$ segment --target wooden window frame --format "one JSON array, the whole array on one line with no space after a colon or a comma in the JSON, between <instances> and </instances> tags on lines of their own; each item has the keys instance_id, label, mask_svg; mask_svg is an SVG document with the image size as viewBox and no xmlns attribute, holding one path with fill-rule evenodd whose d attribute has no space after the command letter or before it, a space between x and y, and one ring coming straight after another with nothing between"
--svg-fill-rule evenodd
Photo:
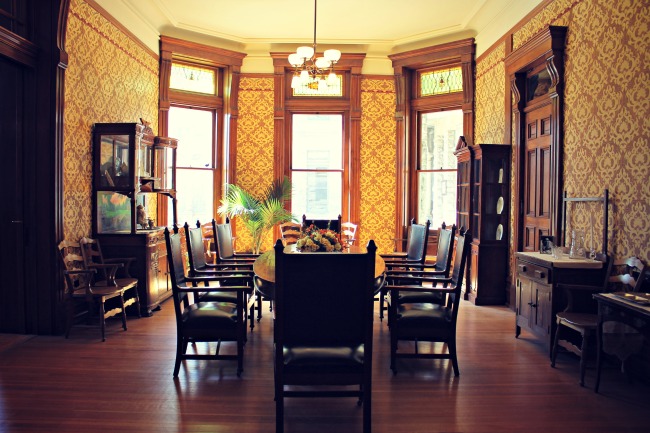
<instances>
[{"instance_id":1,"label":"wooden window frame","mask_svg":"<svg viewBox=\"0 0 650 433\"><path fill-rule=\"evenodd\" d=\"M348 170L343 176L342 207L342 218L360 225L360 193L357 188L351 188L350 185L359 185L360 181L361 111L361 71L365 54L343 54L336 67L336 74L343 74L343 97L293 96L291 90L292 67L287 61L288 52L271 53L274 65L274 128L275 132L274 143L274 177L278 179L291 175L291 118L293 114L301 114L312 113L316 114L343 113L344 154L343 158L344 170ZM275 237L280 235L276 228Z\"/></svg>"},{"instance_id":2,"label":"wooden window frame","mask_svg":"<svg viewBox=\"0 0 650 433\"><path fill-rule=\"evenodd\" d=\"M172 105L182 107L214 110L215 120L213 124L213 141L214 145L212 165L215 172L213 179L213 216L217 220L217 203L222 195L223 183L236 183L236 158L239 79L241 66L246 54L187 41L161 35L160 52L159 109L159 135L168 136L168 119L169 109ZM206 68L215 70L217 83L216 94L212 95L170 89L170 78L172 62ZM167 217L168 211L167 200L158 200L158 221L168 225ZM228 131L227 137L222 131ZM182 149L183 143L178 145Z\"/></svg>"},{"instance_id":3,"label":"wooden window frame","mask_svg":"<svg viewBox=\"0 0 650 433\"><path fill-rule=\"evenodd\" d=\"M395 239L406 239L409 221L417 216L418 145L420 137L419 127L419 113L446 110L459 109L463 111L463 135L469 145L473 145L474 119L475 42L473 38L469 38L426 48L390 55L393 66L397 93L396 115L397 127L397 163ZM463 92L426 96L419 96L419 72L443 69L461 66L463 78ZM434 238L429 251L434 254L437 245ZM433 236L437 228L434 223L429 234Z\"/></svg>"}]
</instances>

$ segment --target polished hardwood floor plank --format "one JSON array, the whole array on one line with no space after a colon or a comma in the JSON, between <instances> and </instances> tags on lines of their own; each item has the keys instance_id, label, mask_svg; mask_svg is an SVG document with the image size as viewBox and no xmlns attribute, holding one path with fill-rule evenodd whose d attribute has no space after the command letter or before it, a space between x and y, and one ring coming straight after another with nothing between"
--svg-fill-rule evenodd
<instances>
[{"instance_id":1,"label":"polished hardwood floor plank","mask_svg":"<svg viewBox=\"0 0 650 433\"><path fill-rule=\"evenodd\" d=\"M107 341L101 343L96 327L74 327L69 340L59 336L0 336L0 428L0 432L217 432L266 433L274 431L272 319L267 307L263 319L248 338L243 375L237 378L235 361L185 361L177 381L172 379L176 340L172 304L164 303L162 310L145 319L129 318L128 331L123 331L118 320L108 320ZM588 369L585 388L578 386L578 358L569 354L559 354L555 370L551 366L545 349L524 332L518 340L514 338L514 313L506 307L477 307L463 300L460 309L458 335L460 377L456 378L447 360L399 360L397 377L389 370L389 333L385 322L375 321L375 351L373 359L373 432L382 433L483 432L487 433L530 432L645 432L650 430L650 386L640 382L630 383L612 364L604 369L600 395L593 392L594 369ZM361 432L361 410L354 399L287 399L285 413L285 432L338 433ZM195 350L215 350L215 344L198 344ZM431 350L431 344L420 344L420 351ZM222 345L222 350L233 350L232 346Z\"/></svg>"}]
</instances>

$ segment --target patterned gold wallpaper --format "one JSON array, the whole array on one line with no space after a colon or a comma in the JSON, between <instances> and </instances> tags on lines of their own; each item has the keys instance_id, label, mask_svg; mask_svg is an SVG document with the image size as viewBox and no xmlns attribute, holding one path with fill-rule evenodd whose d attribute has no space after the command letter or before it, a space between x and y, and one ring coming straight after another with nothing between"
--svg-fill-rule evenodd
<instances>
[{"instance_id":1,"label":"patterned gold wallpaper","mask_svg":"<svg viewBox=\"0 0 650 433\"><path fill-rule=\"evenodd\" d=\"M384 79L363 78L361 82L361 165L360 188L361 196L360 211L359 245L366 245L369 239L374 239L380 253L393 251L395 207L396 171L396 122L394 118L396 99L395 83L391 76Z\"/></svg>"},{"instance_id":2,"label":"patterned gold wallpaper","mask_svg":"<svg viewBox=\"0 0 650 433\"><path fill-rule=\"evenodd\" d=\"M384 79L362 79L361 100L362 115L361 122L361 213L360 244L365 244L371 238L375 239L381 253L391 251L393 247L395 208L393 191L395 190L396 128L394 117L395 105L395 94L394 81L391 76ZM274 106L273 77L242 75L239 96L239 111L237 141L237 183L254 193L260 193L273 180L274 136L274 121L273 114ZM251 240L245 230L239 229L237 233L237 250L250 250ZM273 238L269 235L262 246L263 250L272 248Z\"/></svg>"},{"instance_id":3,"label":"patterned gold wallpaper","mask_svg":"<svg viewBox=\"0 0 650 433\"><path fill-rule=\"evenodd\" d=\"M67 49L69 56L69 64L66 73L64 130L64 235L66 239L77 239L91 234L91 208L92 156L91 135L92 125L97 122L137 122L140 117L150 121L155 130L158 120L158 60L156 56L136 43L83 0L71 0L67 31Z\"/></svg>"},{"instance_id":4,"label":"patterned gold wallpaper","mask_svg":"<svg viewBox=\"0 0 650 433\"><path fill-rule=\"evenodd\" d=\"M599 196L605 187L610 190L609 251L616 259L635 255L648 262L650 258L650 181L650 152L649 133L650 103L650 78L647 66L650 62L650 44L648 40L650 5L648 1L624 0L613 2L606 0L557 0L549 5L513 35L513 48L520 47L547 25L560 25L568 27L565 55L564 174L565 187L572 196ZM496 56L496 50L477 64L478 75L477 80L477 98L476 142L498 138L497 119L505 109L503 90L504 74L493 70L504 70L502 65L493 65ZM573 223L578 227L587 228L590 223L590 212L596 209L583 208L575 210ZM595 217L595 238L603 229L600 218ZM601 247L597 238L596 249Z\"/></svg>"},{"instance_id":5,"label":"patterned gold wallpaper","mask_svg":"<svg viewBox=\"0 0 650 433\"><path fill-rule=\"evenodd\" d=\"M272 183L274 176L274 78L267 76L241 75L238 105L239 112L237 136L237 165L236 170L237 184L254 194L261 195L266 187ZM237 249L241 251L249 251L253 247L251 238L243 227L238 228L236 218L234 223L237 237ZM274 239L270 232L262 244L262 251L271 249Z\"/></svg>"}]
</instances>

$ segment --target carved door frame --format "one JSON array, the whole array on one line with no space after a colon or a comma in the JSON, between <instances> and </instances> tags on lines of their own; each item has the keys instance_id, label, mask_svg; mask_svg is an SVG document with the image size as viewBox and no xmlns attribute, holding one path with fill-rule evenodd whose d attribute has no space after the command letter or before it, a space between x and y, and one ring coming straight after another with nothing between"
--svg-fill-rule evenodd
<instances>
[{"instance_id":1,"label":"carved door frame","mask_svg":"<svg viewBox=\"0 0 650 433\"><path fill-rule=\"evenodd\" d=\"M560 232L563 182L563 143L564 139L563 128L564 98L564 50L567 27L549 26L505 58L506 74L506 98L510 99L509 88L512 93L512 115L514 155L514 214L513 246L516 251L522 251L524 210L524 178L526 127L525 123L526 89L526 81L527 73L543 64L551 77L551 85L548 95L550 99L552 120L550 192L551 196L551 218L550 229L551 235L557 236Z\"/></svg>"}]
</instances>

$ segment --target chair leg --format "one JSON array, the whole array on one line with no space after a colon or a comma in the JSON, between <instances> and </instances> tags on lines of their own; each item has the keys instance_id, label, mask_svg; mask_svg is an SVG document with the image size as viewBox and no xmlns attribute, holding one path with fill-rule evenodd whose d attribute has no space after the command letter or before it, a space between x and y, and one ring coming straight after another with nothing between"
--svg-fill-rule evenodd
<instances>
[{"instance_id":1,"label":"chair leg","mask_svg":"<svg viewBox=\"0 0 650 433\"><path fill-rule=\"evenodd\" d=\"M371 412L372 405L371 400L371 391L370 384L366 384L368 386L364 387L363 398L363 433L371 433L371 423L372 419Z\"/></svg>"},{"instance_id":2,"label":"chair leg","mask_svg":"<svg viewBox=\"0 0 650 433\"><path fill-rule=\"evenodd\" d=\"M561 327L562 327L560 319L557 319L557 323L556 330L551 353L551 367L555 367L556 358L558 349L559 338Z\"/></svg>"},{"instance_id":3,"label":"chair leg","mask_svg":"<svg viewBox=\"0 0 650 433\"><path fill-rule=\"evenodd\" d=\"M383 321L384 316L385 304L385 298L386 294L384 290L382 289L380 290L379 299L379 313L380 321Z\"/></svg>"},{"instance_id":4,"label":"chair leg","mask_svg":"<svg viewBox=\"0 0 650 433\"><path fill-rule=\"evenodd\" d=\"M120 301L122 313L121 312L123 329L126 331L127 329L126 306L125 308L124 297L122 293L120 296Z\"/></svg>"},{"instance_id":5,"label":"chair leg","mask_svg":"<svg viewBox=\"0 0 650 433\"><path fill-rule=\"evenodd\" d=\"M591 336L591 332L589 330L585 330L582 334L581 354L580 361L580 386L584 386L584 380L586 368L586 359L588 356L589 345L589 341Z\"/></svg>"},{"instance_id":6,"label":"chair leg","mask_svg":"<svg viewBox=\"0 0 650 433\"><path fill-rule=\"evenodd\" d=\"M106 341L105 340L105 310L104 299L102 299L99 304L99 323L101 331L102 342Z\"/></svg>"},{"instance_id":7,"label":"chair leg","mask_svg":"<svg viewBox=\"0 0 650 433\"><path fill-rule=\"evenodd\" d=\"M173 376L174 378L178 377L180 366L182 356L186 349L184 349L187 345L180 336L177 336L177 346L175 363L174 367Z\"/></svg>"},{"instance_id":8,"label":"chair leg","mask_svg":"<svg viewBox=\"0 0 650 433\"><path fill-rule=\"evenodd\" d=\"M283 433L284 429L284 421L283 417L284 413L284 400L283 391L276 391L275 401L276 405L276 433Z\"/></svg>"},{"instance_id":9,"label":"chair leg","mask_svg":"<svg viewBox=\"0 0 650 433\"><path fill-rule=\"evenodd\" d=\"M135 292L135 306L137 310L137 314L140 319L142 317L139 294L137 284L133 289Z\"/></svg>"},{"instance_id":10,"label":"chair leg","mask_svg":"<svg viewBox=\"0 0 650 433\"><path fill-rule=\"evenodd\" d=\"M596 331L597 343L597 349L596 372L596 379L594 387L594 393L598 393L600 381L602 361L602 344L603 346L602 339L602 324L599 320L598 326Z\"/></svg>"},{"instance_id":11,"label":"chair leg","mask_svg":"<svg viewBox=\"0 0 650 433\"><path fill-rule=\"evenodd\" d=\"M257 302L257 310L258 316L257 315L257 320L259 323L262 317L262 308L263 296L259 293L256 294Z\"/></svg>"},{"instance_id":12,"label":"chair leg","mask_svg":"<svg viewBox=\"0 0 650 433\"><path fill-rule=\"evenodd\" d=\"M457 378L459 375L459 369L457 357L456 345L455 338L452 338L448 343L448 350L450 355L453 368L454 372L454 374Z\"/></svg>"},{"instance_id":13,"label":"chair leg","mask_svg":"<svg viewBox=\"0 0 650 433\"><path fill-rule=\"evenodd\" d=\"M393 372L394 376L395 375L397 374L396 361L397 343L398 344L397 338L393 331L392 333L391 331L390 342L390 368Z\"/></svg>"}]
</instances>

